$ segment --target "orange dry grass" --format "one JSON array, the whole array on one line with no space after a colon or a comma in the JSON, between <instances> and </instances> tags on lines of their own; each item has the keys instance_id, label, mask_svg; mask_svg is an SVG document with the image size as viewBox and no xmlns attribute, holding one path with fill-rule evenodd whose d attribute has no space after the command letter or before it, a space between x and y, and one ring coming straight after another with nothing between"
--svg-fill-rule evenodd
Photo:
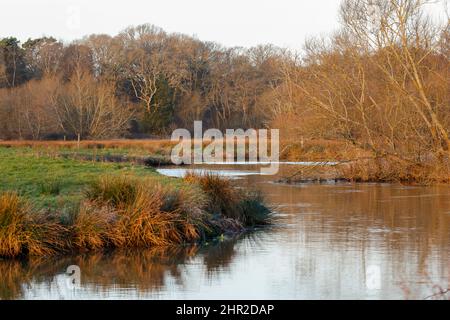
<instances>
[{"instance_id":1,"label":"orange dry grass","mask_svg":"<svg viewBox=\"0 0 450 320\"><path fill-rule=\"evenodd\" d=\"M108 246L109 239L112 227L115 217L115 212L107 207L99 207L88 202L82 204L73 221L71 226L72 238L72 246L81 250L97 250Z\"/></svg>"},{"instance_id":2,"label":"orange dry grass","mask_svg":"<svg viewBox=\"0 0 450 320\"><path fill-rule=\"evenodd\" d=\"M340 161L351 160L363 157L367 157L371 154L355 146L342 141L335 140L315 139L288 139L281 141L280 154L281 159L289 161Z\"/></svg>"},{"instance_id":3,"label":"orange dry grass","mask_svg":"<svg viewBox=\"0 0 450 320\"><path fill-rule=\"evenodd\" d=\"M223 231L233 231L237 230L243 226L248 226L263 225L268 223L271 217L270 209L264 205L264 200L258 192L239 190L234 187L229 179L225 179L217 175L209 174L198 175L190 173L185 176L184 180L189 183L198 184L206 195L209 201L208 207L207 211L221 218L212 222L214 225Z\"/></svg>"},{"instance_id":4,"label":"orange dry grass","mask_svg":"<svg viewBox=\"0 0 450 320\"><path fill-rule=\"evenodd\" d=\"M14 257L20 254L24 245L25 247L27 240L27 234L24 228L28 208L24 207L19 201L17 194L8 193L0 196L0 256Z\"/></svg>"},{"instance_id":5,"label":"orange dry grass","mask_svg":"<svg viewBox=\"0 0 450 320\"><path fill-rule=\"evenodd\" d=\"M198 240L200 236L199 230L202 226L202 203L198 198L185 196L186 194L160 185L151 180L140 180L128 177L103 177L93 184L87 192L88 199L99 208L109 207L116 215L116 220L111 229L107 231L109 242L115 247L143 247L162 246ZM191 201L189 211L185 206L187 201Z\"/></svg>"},{"instance_id":6,"label":"orange dry grass","mask_svg":"<svg viewBox=\"0 0 450 320\"><path fill-rule=\"evenodd\" d=\"M122 139L120 140L84 140L79 143L76 141L40 141L26 140L4 141L0 141L0 146L7 147L37 147L60 148L81 148L109 148L113 149L122 148L132 148L150 150L150 151L158 149L169 149L177 143L172 141L163 139L159 140L140 140Z\"/></svg>"},{"instance_id":7,"label":"orange dry grass","mask_svg":"<svg viewBox=\"0 0 450 320\"><path fill-rule=\"evenodd\" d=\"M388 182L411 183L417 183L425 185L436 183L443 183L448 184L450 181L450 164L446 162L433 161L425 165L424 164L405 161L397 158L377 158L372 159L366 159L350 162L339 167L342 177L348 180L358 182Z\"/></svg>"},{"instance_id":8,"label":"orange dry grass","mask_svg":"<svg viewBox=\"0 0 450 320\"><path fill-rule=\"evenodd\" d=\"M40 256L50 255L65 248L66 244L64 235L67 229L53 220L51 216L40 213L32 213L29 205L23 202L16 193L5 193L0 196L0 257L6 257L13 258L25 253L32 255L42 255Z\"/></svg>"},{"instance_id":9,"label":"orange dry grass","mask_svg":"<svg viewBox=\"0 0 450 320\"><path fill-rule=\"evenodd\" d=\"M130 204L120 204L117 208L121 218L116 227L122 237L125 241L125 246L147 247L158 246L164 246L183 242L183 236L176 227L175 222L179 217L176 212L163 212L161 209L163 202L160 191L149 193L144 190L140 189L137 194L135 200ZM117 244L122 245L122 243Z\"/></svg>"},{"instance_id":10,"label":"orange dry grass","mask_svg":"<svg viewBox=\"0 0 450 320\"><path fill-rule=\"evenodd\" d=\"M242 218L239 206L240 197L237 191L232 185L230 180L221 177L217 175L211 174L197 175L189 172L184 179L186 182L199 184L201 188L206 194L209 200L209 208L211 213L215 214L219 214L225 217L239 220Z\"/></svg>"}]
</instances>

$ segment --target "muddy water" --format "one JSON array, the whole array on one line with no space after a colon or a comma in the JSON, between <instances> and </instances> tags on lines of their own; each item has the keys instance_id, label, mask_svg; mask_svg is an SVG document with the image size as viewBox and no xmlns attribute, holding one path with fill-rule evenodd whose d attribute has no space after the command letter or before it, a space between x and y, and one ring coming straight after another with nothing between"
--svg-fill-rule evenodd
<instances>
[{"instance_id":1,"label":"muddy water","mask_svg":"<svg viewBox=\"0 0 450 320\"><path fill-rule=\"evenodd\" d=\"M121 251L48 260L14 261L0 261L0 298L35 299L166 299L422 299L450 285L450 187L409 187L385 184L315 184L289 185L274 183L277 177L258 175L258 169L245 167L221 168L216 166L212 169L234 178L238 187L256 187L264 193L269 203L274 206L277 218L275 226L234 239L226 239L200 247L196 246L158 250ZM69 265L79 266L81 274L80 282L76 276L69 277L65 272ZM160 172L172 176L183 175L183 171L177 169Z\"/></svg>"}]
</instances>

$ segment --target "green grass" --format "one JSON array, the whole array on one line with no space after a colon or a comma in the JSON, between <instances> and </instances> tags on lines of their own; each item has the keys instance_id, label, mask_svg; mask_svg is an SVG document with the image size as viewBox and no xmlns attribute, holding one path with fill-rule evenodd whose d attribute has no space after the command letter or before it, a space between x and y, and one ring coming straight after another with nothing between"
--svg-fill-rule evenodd
<instances>
[{"instance_id":1,"label":"green grass","mask_svg":"<svg viewBox=\"0 0 450 320\"><path fill-rule=\"evenodd\" d=\"M168 178L157 173L154 169L125 162L119 163L83 161L44 154L33 148L0 148L0 257L12 258L29 255L44 256L76 251L97 250L104 248L169 246L203 241L228 233L239 233L248 228L270 223L271 213L258 194L236 189L229 180L213 175L196 176L191 174L184 179Z\"/></svg>"},{"instance_id":2,"label":"green grass","mask_svg":"<svg viewBox=\"0 0 450 320\"><path fill-rule=\"evenodd\" d=\"M15 191L32 201L34 205L42 208L47 207L55 207L80 201L85 187L101 175L122 175L142 177L153 177L163 183L178 183L157 173L154 169L133 165L129 163L114 163L92 162L67 159L55 156L45 155L30 148L0 148L0 191Z\"/></svg>"}]
</instances>

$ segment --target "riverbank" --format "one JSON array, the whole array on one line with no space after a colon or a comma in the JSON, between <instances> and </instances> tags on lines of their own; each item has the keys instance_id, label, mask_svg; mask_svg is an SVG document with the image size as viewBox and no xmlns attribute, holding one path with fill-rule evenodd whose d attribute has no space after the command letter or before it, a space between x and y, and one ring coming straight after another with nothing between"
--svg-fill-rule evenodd
<instances>
[{"instance_id":1,"label":"riverbank","mask_svg":"<svg viewBox=\"0 0 450 320\"><path fill-rule=\"evenodd\" d=\"M403 156L399 154L375 153L369 149L365 150L355 145L343 141L310 139L303 141L283 141L281 157L284 161L308 161L317 162L322 165L300 168L286 173L281 181L287 183L324 182L336 181L353 182L395 183L424 185L445 184L450 184L450 160L448 154L443 154L438 158L431 152L419 154L412 153L408 156Z\"/></svg>"},{"instance_id":2,"label":"riverbank","mask_svg":"<svg viewBox=\"0 0 450 320\"><path fill-rule=\"evenodd\" d=\"M411 185L448 185L450 182L450 164L446 161L431 161L428 163L420 163L398 159L394 159L387 157L367 157L353 160L343 161L335 163L325 161L320 162L315 165L301 166L284 172L282 177L278 182L291 184L312 183L335 183L339 182L360 183L387 183Z\"/></svg>"},{"instance_id":3,"label":"riverbank","mask_svg":"<svg viewBox=\"0 0 450 320\"><path fill-rule=\"evenodd\" d=\"M444 156L437 160L431 155L422 154L419 159L404 159L395 155L375 155L371 152L341 141L313 139L293 140L281 141L280 150L280 162L309 162L310 164L289 170L284 172L280 182L294 184L298 183L323 182L369 182L415 184L426 185L450 183L450 160ZM69 159L86 162L97 163L112 163L126 166L130 164L139 166L158 167L172 165L171 156L172 148L177 144L167 139L153 140L120 140L64 141L0 141L0 148L23 150L33 153L37 157L47 157L55 159Z\"/></svg>"},{"instance_id":4,"label":"riverbank","mask_svg":"<svg viewBox=\"0 0 450 320\"><path fill-rule=\"evenodd\" d=\"M259 194L235 189L230 181L212 175L200 176L191 175L183 179L173 179L161 176L154 169L126 162L122 163L92 162L44 155L31 148L0 148L0 170L2 174L0 180L0 257L9 258L28 256L44 256L110 248L167 246L205 241L226 233L238 233L258 225L268 224L271 212L264 204Z\"/></svg>"}]
</instances>

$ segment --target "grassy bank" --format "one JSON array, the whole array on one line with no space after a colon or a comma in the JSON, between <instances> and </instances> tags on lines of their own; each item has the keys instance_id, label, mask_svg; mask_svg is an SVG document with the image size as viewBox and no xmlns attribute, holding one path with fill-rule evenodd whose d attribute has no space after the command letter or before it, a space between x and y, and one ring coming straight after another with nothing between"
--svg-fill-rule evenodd
<instances>
[{"instance_id":1,"label":"grassy bank","mask_svg":"<svg viewBox=\"0 0 450 320\"><path fill-rule=\"evenodd\" d=\"M215 237L227 232L241 232L247 228L268 223L270 212L264 205L258 193L237 191L230 182L215 176L189 176L184 179L173 179L161 176L152 169L128 163L100 163L37 155L33 148L0 148L0 169L2 173L0 179L0 257L10 258L33 255L41 256L111 248L134 247L155 247L197 242Z\"/></svg>"},{"instance_id":2,"label":"grassy bank","mask_svg":"<svg viewBox=\"0 0 450 320\"><path fill-rule=\"evenodd\" d=\"M447 155L437 159L433 156L421 154L420 157L404 159L398 156L389 154L379 155L342 141L318 139L302 139L300 140L282 140L280 147L280 161L309 161L321 163L339 162L339 165L327 166L320 165L316 167L293 168L284 173L283 182L295 183L328 181L371 182L386 182L412 184L450 184L450 162ZM37 158L49 158L62 161L66 159L94 163L104 163L117 164L118 168L127 167L131 165L153 167L172 164L170 157L172 148L175 143L168 140L101 140L97 141L82 141L78 143L74 141L0 141L0 149L7 149L28 154L32 153ZM46 187L51 194L59 188L51 183Z\"/></svg>"},{"instance_id":3,"label":"grassy bank","mask_svg":"<svg viewBox=\"0 0 450 320\"><path fill-rule=\"evenodd\" d=\"M38 150L27 148L0 148L0 191L14 191L30 200L39 208L49 207L53 208L74 204L82 200L83 188L98 177L105 174L155 178L162 183L169 183L170 179L162 177L153 170L130 163L117 163L80 161L73 159L66 159L61 157L44 154Z\"/></svg>"},{"instance_id":4,"label":"grassy bank","mask_svg":"<svg viewBox=\"0 0 450 320\"><path fill-rule=\"evenodd\" d=\"M174 143L169 140L103 140L101 141L82 141L78 143L77 141L0 141L0 148L25 149L33 150L34 153L39 156L47 156L53 158L61 158L97 162L128 163L156 167L162 165L168 165L172 164L170 157L172 148Z\"/></svg>"}]
</instances>

